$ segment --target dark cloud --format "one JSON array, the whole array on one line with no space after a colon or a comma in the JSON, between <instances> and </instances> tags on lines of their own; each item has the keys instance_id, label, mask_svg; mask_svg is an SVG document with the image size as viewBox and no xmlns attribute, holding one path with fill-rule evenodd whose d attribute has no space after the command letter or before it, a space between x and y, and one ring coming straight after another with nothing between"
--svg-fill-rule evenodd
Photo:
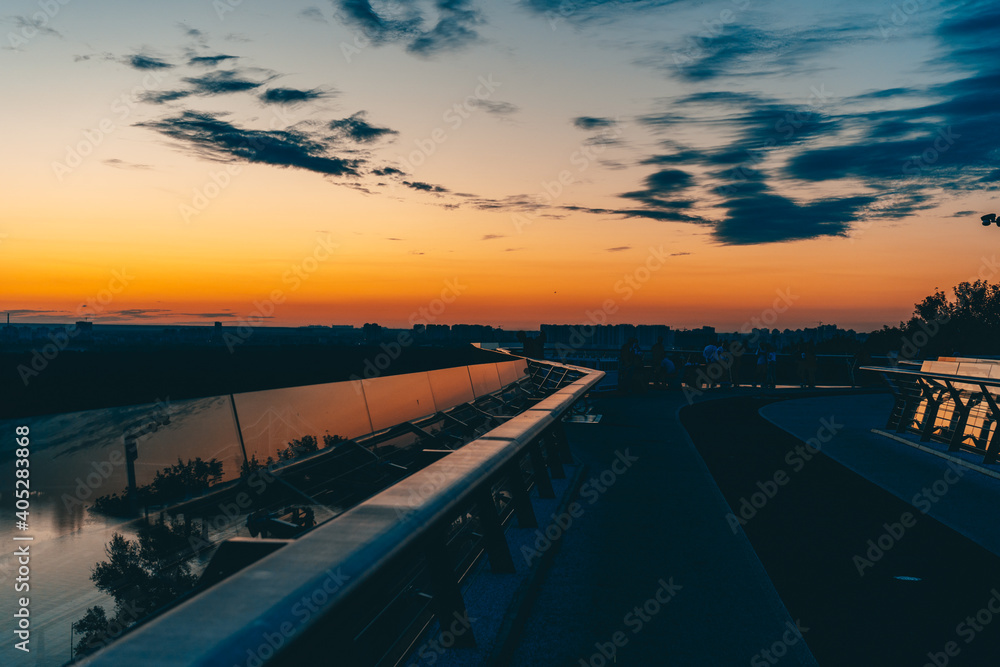
<instances>
[{"instance_id":1,"label":"dark cloud","mask_svg":"<svg viewBox=\"0 0 1000 667\"><path fill-rule=\"evenodd\" d=\"M483 22L480 12L472 8L472 0L436 0L433 4L438 21L428 28L424 11L415 3L409 2L393 5L391 13L379 14L368 0L331 0L339 17L345 24L358 29L375 45L398 42L405 43L407 51L416 55L427 56L460 49L481 38L474 27Z\"/></svg>"},{"instance_id":2,"label":"dark cloud","mask_svg":"<svg viewBox=\"0 0 1000 667\"><path fill-rule=\"evenodd\" d=\"M144 102L155 104L163 104L185 98L193 94L189 91L182 90L162 91L150 90L152 91L146 91L141 94L140 99Z\"/></svg>"},{"instance_id":3,"label":"dark cloud","mask_svg":"<svg viewBox=\"0 0 1000 667\"><path fill-rule=\"evenodd\" d=\"M668 256L674 257L691 255L693 253L687 252L678 252L676 253L672 253Z\"/></svg>"},{"instance_id":4,"label":"dark cloud","mask_svg":"<svg viewBox=\"0 0 1000 667\"><path fill-rule=\"evenodd\" d=\"M485 234L480 240L486 241L498 239L502 238L506 238L506 235L490 234Z\"/></svg>"},{"instance_id":5,"label":"dark cloud","mask_svg":"<svg viewBox=\"0 0 1000 667\"><path fill-rule=\"evenodd\" d=\"M143 70L151 70L172 68L174 65L160 58L148 55L138 54L125 57L125 63L134 69Z\"/></svg>"},{"instance_id":6,"label":"dark cloud","mask_svg":"<svg viewBox=\"0 0 1000 667\"><path fill-rule=\"evenodd\" d=\"M372 172L372 174L380 176L404 176L406 175L403 171L391 166L375 169Z\"/></svg>"},{"instance_id":7,"label":"dark cloud","mask_svg":"<svg viewBox=\"0 0 1000 667\"><path fill-rule=\"evenodd\" d=\"M615 125L615 120L608 118L585 116L581 116L573 119L573 125L579 129L588 131L604 129Z\"/></svg>"},{"instance_id":8,"label":"dark cloud","mask_svg":"<svg viewBox=\"0 0 1000 667\"><path fill-rule=\"evenodd\" d=\"M192 66L207 67L214 67L224 62L237 59L237 56L222 54L206 56L193 56L189 58L188 65Z\"/></svg>"},{"instance_id":9,"label":"dark cloud","mask_svg":"<svg viewBox=\"0 0 1000 667\"><path fill-rule=\"evenodd\" d=\"M192 93L199 95L218 95L249 91L258 88L266 82L262 81L254 81L244 77L240 72L233 70L222 70L209 73L199 77L184 77L184 81L192 86Z\"/></svg>"},{"instance_id":10,"label":"dark cloud","mask_svg":"<svg viewBox=\"0 0 1000 667\"><path fill-rule=\"evenodd\" d=\"M413 182L409 181L403 181L403 184L415 190L436 193L445 193L449 191L444 187L416 181Z\"/></svg>"},{"instance_id":11,"label":"dark cloud","mask_svg":"<svg viewBox=\"0 0 1000 667\"><path fill-rule=\"evenodd\" d=\"M781 242L825 236L845 236L851 223L857 220L862 210L877 200L876 196L861 196L823 199L805 204L799 204L788 198L769 192L765 192L741 197L734 197L726 202L728 217L715 225L714 236L723 243L735 245L744 245Z\"/></svg>"},{"instance_id":12,"label":"dark cloud","mask_svg":"<svg viewBox=\"0 0 1000 667\"><path fill-rule=\"evenodd\" d=\"M943 48L931 58L938 72L953 72L953 80L924 86L897 87L833 100L820 86L807 100L791 103L759 94L710 89L663 101L661 110L636 118L640 124L665 137L661 151L638 161L660 169L644 179L643 187L618 195L639 205L616 208L562 207L595 214L688 222L711 227L714 238L724 244L753 244L847 235L855 223L901 218L939 205L957 193L1000 188L1000 128L995 111L1000 108L1000 61L980 48L991 43L1000 22L1000 8L993 3L966 3L961 14L944 21L935 33ZM740 39L720 39L705 44L680 77L704 83L724 76L794 71L801 65L787 66L786 59L795 57L806 67L810 59L832 47L864 39L855 26L844 25L825 36L814 30L794 32L740 31ZM724 137L715 146L687 146L673 137L693 128L704 128L705 134ZM811 192L807 197L795 198L786 192Z\"/></svg>"},{"instance_id":13,"label":"dark cloud","mask_svg":"<svg viewBox=\"0 0 1000 667\"><path fill-rule=\"evenodd\" d=\"M619 252L626 251L631 249L631 246L615 246L617 247L607 248L606 251L609 252Z\"/></svg>"},{"instance_id":14,"label":"dark cloud","mask_svg":"<svg viewBox=\"0 0 1000 667\"><path fill-rule=\"evenodd\" d=\"M221 161L229 161L233 159L282 167L292 167L332 176L359 176L360 161L338 158L329 154L329 146L321 140L295 130L270 131L241 128L222 119L219 114L185 111L179 115L158 120L138 123L139 126L150 128L178 142L188 151L203 158Z\"/></svg>"},{"instance_id":15,"label":"dark cloud","mask_svg":"<svg viewBox=\"0 0 1000 667\"><path fill-rule=\"evenodd\" d=\"M957 218L961 218L971 216L977 213L971 210L965 210L963 211L959 211L954 213L951 217Z\"/></svg>"},{"instance_id":16,"label":"dark cloud","mask_svg":"<svg viewBox=\"0 0 1000 667\"><path fill-rule=\"evenodd\" d=\"M387 136L398 134L398 132L389 128L372 125L365 120L366 115L365 111L360 111L347 118L331 121L329 127L334 133L337 138L350 140L359 143L373 143Z\"/></svg>"},{"instance_id":17,"label":"dark cloud","mask_svg":"<svg viewBox=\"0 0 1000 667\"><path fill-rule=\"evenodd\" d=\"M418 29L422 21L418 12L410 6L398 7L405 12L405 17L395 18L383 17L374 10L368 0L331 0L340 17L345 23L362 31L367 38L378 44L395 41L411 35Z\"/></svg>"},{"instance_id":18,"label":"dark cloud","mask_svg":"<svg viewBox=\"0 0 1000 667\"><path fill-rule=\"evenodd\" d=\"M607 20L629 15L633 12L643 10L651 10L684 2L688 0L521 0L520 4L546 19L554 30L560 21L584 23L594 20Z\"/></svg>"},{"instance_id":19,"label":"dark cloud","mask_svg":"<svg viewBox=\"0 0 1000 667\"><path fill-rule=\"evenodd\" d=\"M473 26L480 24L482 20L478 11L470 8L472 3L468 0L438 0L435 5L438 12L438 23L428 31L422 32L408 44L407 50L413 53L426 56L442 52L458 50L477 40L479 36Z\"/></svg>"},{"instance_id":20,"label":"dark cloud","mask_svg":"<svg viewBox=\"0 0 1000 667\"><path fill-rule=\"evenodd\" d=\"M878 32L872 30L870 23L851 22L817 28L773 30L745 26L742 22L733 21L730 25L688 36L683 45L668 45L658 53L641 59L640 63L658 68L668 75L690 82L704 82L719 78L776 75L784 75L817 70L825 65L819 56L827 56L832 49L869 40L878 39Z\"/></svg>"},{"instance_id":21,"label":"dark cloud","mask_svg":"<svg viewBox=\"0 0 1000 667\"><path fill-rule=\"evenodd\" d=\"M289 88L270 88L261 94L259 98L264 102L270 104L293 104L322 98L329 95L321 89L311 89L305 90Z\"/></svg>"}]
</instances>

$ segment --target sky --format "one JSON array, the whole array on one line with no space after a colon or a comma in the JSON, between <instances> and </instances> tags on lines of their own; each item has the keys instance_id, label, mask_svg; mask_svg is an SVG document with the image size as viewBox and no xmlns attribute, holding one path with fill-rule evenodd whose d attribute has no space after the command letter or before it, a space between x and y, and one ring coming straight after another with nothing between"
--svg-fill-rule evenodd
<instances>
[{"instance_id":1,"label":"sky","mask_svg":"<svg viewBox=\"0 0 1000 667\"><path fill-rule=\"evenodd\" d=\"M825 323L866 331L906 319L924 295L981 277L997 281L999 229L981 227L979 216L1000 210L1000 60L996 53L1000 6L992 2L845 0L837 3L665 0L334 0L328 1L192 0L150 4L110 0L9 0L0 8L0 62L3 206L0 210L0 307L16 322L195 324L255 322L276 325L480 323L514 329L549 323L644 323L735 330L771 312L773 327L791 329Z\"/></svg>"}]
</instances>

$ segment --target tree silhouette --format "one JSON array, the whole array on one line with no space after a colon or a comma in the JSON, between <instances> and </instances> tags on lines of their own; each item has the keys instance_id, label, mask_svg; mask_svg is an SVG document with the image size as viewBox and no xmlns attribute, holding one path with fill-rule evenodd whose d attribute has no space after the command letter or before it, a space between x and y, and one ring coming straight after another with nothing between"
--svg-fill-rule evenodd
<instances>
[{"instance_id":1,"label":"tree silhouette","mask_svg":"<svg viewBox=\"0 0 1000 667\"><path fill-rule=\"evenodd\" d=\"M75 656L86 655L107 644L132 624L176 599L193 588L197 582L188 562L188 528L170 526L163 523L142 525L135 540L131 540L116 532L105 548L107 560L95 564L91 577L97 588L115 599L115 615L110 620L102 606L89 607L83 618L73 624L73 629L82 635L80 642L75 648Z\"/></svg>"}]
</instances>

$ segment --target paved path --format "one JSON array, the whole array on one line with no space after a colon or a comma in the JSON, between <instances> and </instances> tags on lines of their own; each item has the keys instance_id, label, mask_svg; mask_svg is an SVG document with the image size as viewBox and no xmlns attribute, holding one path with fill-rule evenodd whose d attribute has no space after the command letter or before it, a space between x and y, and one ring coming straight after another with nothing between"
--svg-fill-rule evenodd
<instances>
[{"instance_id":1,"label":"paved path","mask_svg":"<svg viewBox=\"0 0 1000 667\"><path fill-rule=\"evenodd\" d=\"M1000 480L971 470L962 474L960 483L947 485L947 491L939 496L933 490L934 482L942 490L941 482L949 468L947 460L871 432L872 427L883 429L893 402L889 395L856 395L782 401L765 405L760 412L763 417L802 440L815 437L821 418L835 419L844 429L822 448L824 453L849 469L874 482L902 500L927 511L927 515L947 525L995 554L1000 556L1000 522L997 518ZM983 456L961 453L959 457L981 465ZM928 447L944 452L948 447L935 443L923 443ZM904 436L918 442L918 436ZM991 469L1000 470L1000 465L992 465ZM924 494L929 488L933 495Z\"/></svg>"},{"instance_id":2,"label":"paved path","mask_svg":"<svg viewBox=\"0 0 1000 667\"><path fill-rule=\"evenodd\" d=\"M562 546L532 608L513 665L746 665L775 647L787 664L816 665L805 644L788 628L795 626L745 535L732 531L725 518L730 508L675 414L686 403L679 392L654 392L637 397L608 397L597 402L604 419L597 425L568 425L575 454L589 466L589 481L582 486L579 501L581 513L564 535ZM636 459L626 470L620 460L619 453Z\"/></svg>"},{"instance_id":3,"label":"paved path","mask_svg":"<svg viewBox=\"0 0 1000 667\"><path fill-rule=\"evenodd\" d=\"M743 527L789 611L810 629L805 636L813 655L824 665L995 665L1000 649L1000 558L922 510L973 489L972 472L958 473L930 453L923 465L909 458L910 451L872 450L863 422L878 419L867 427L882 425L887 413L861 409L861 402L835 397L767 406L764 413L789 417L799 435L820 440L821 453L810 453L801 441L757 414L767 401L749 397L696 405L682 413L682 419L730 506L747 520ZM987 518L994 517L1000 494L965 509ZM836 456L902 491L897 494L886 490L837 461ZM910 490L927 487L937 499L914 500Z\"/></svg>"}]
</instances>

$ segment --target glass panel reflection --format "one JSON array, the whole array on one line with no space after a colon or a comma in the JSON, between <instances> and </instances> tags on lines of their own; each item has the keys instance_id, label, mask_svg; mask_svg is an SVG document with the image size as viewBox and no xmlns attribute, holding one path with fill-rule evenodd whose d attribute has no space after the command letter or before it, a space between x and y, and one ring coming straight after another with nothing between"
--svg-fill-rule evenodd
<instances>
[{"instance_id":1,"label":"glass panel reflection","mask_svg":"<svg viewBox=\"0 0 1000 667\"><path fill-rule=\"evenodd\" d=\"M362 380L372 426L377 431L404 422L432 414L436 411L434 396L427 373L407 374Z\"/></svg>"},{"instance_id":2,"label":"glass panel reflection","mask_svg":"<svg viewBox=\"0 0 1000 667\"><path fill-rule=\"evenodd\" d=\"M336 437L353 438L370 433L372 429L360 381L304 386L235 394L234 398L248 460L255 458L264 463L269 457L275 459L296 441L302 442L303 438L312 437L318 448L323 448L326 440ZM305 447L312 448L307 439Z\"/></svg>"},{"instance_id":3,"label":"glass panel reflection","mask_svg":"<svg viewBox=\"0 0 1000 667\"><path fill-rule=\"evenodd\" d=\"M497 371L496 364L479 364L468 367L472 381L474 390L477 398L484 395L498 390L501 386L500 380Z\"/></svg>"},{"instance_id":4,"label":"glass panel reflection","mask_svg":"<svg viewBox=\"0 0 1000 667\"><path fill-rule=\"evenodd\" d=\"M475 397L469 373L466 367L453 368L431 371L427 373L437 410L442 411L460 404L473 401Z\"/></svg>"}]
</instances>

